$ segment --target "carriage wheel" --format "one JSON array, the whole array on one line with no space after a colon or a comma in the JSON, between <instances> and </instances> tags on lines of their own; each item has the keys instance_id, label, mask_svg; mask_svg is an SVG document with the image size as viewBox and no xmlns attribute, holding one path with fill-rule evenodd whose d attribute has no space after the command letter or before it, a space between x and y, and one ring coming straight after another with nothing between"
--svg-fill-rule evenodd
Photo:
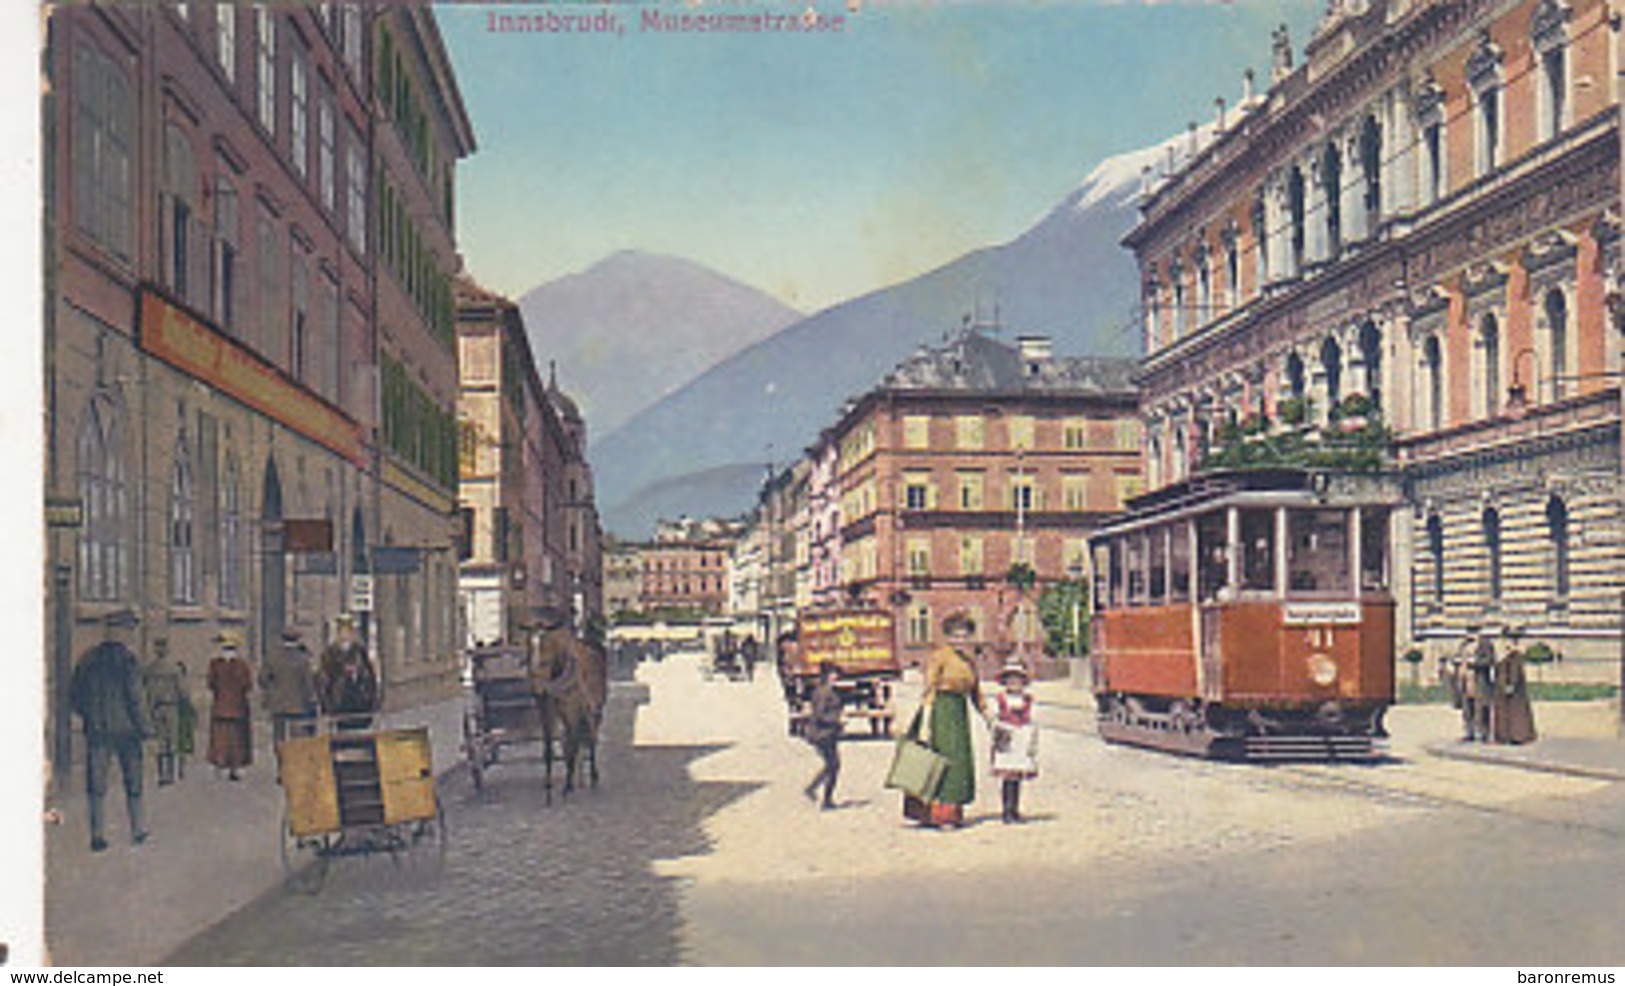
<instances>
[{"instance_id":1,"label":"carriage wheel","mask_svg":"<svg viewBox=\"0 0 1625 986\"><path fill-rule=\"evenodd\" d=\"M301 893L313 895L321 890L325 882L330 862L326 837L301 837L293 834L289 820L284 816L280 829L281 840L280 853L285 872L285 883L291 889Z\"/></svg>"}]
</instances>

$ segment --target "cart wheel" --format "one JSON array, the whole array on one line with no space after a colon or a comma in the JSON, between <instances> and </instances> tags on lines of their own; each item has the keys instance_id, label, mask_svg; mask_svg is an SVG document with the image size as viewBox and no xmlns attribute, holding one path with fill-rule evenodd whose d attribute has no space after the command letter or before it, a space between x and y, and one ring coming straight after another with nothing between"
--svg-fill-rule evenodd
<instances>
[{"instance_id":1,"label":"cart wheel","mask_svg":"<svg viewBox=\"0 0 1625 986\"><path fill-rule=\"evenodd\" d=\"M301 837L293 834L288 821L285 816L280 827L281 839L280 853L285 872L285 883L291 889L304 894L312 895L320 892L325 882L330 862L326 837Z\"/></svg>"},{"instance_id":2,"label":"cart wheel","mask_svg":"<svg viewBox=\"0 0 1625 986\"><path fill-rule=\"evenodd\" d=\"M436 879L443 870L448 843L444 806L437 799L436 814L431 818L420 820L410 824L404 854L406 862L415 875L423 878Z\"/></svg>"}]
</instances>

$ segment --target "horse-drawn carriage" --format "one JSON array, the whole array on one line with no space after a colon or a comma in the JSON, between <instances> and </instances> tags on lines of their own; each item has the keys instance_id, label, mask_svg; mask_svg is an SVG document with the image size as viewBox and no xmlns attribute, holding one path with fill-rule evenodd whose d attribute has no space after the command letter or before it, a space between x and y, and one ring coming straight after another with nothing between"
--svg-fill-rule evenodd
<instances>
[{"instance_id":1,"label":"horse-drawn carriage","mask_svg":"<svg viewBox=\"0 0 1625 986\"><path fill-rule=\"evenodd\" d=\"M500 760L504 748L533 743L540 745L546 788L551 798L553 760L557 754L566 766L564 793L573 791L579 756L585 751L589 778L595 786L598 780L596 757L597 732L607 694L607 667L603 654L562 629L534 636L528 644L479 648L469 652L472 702L465 714L463 747L476 789L483 789L486 771Z\"/></svg>"},{"instance_id":2,"label":"horse-drawn carriage","mask_svg":"<svg viewBox=\"0 0 1625 986\"><path fill-rule=\"evenodd\" d=\"M386 853L400 863L408 851L437 869L444 857L447 836L443 809L437 795L428 732L426 728L319 731L314 735L293 736L276 744L279 782L284 790L285 810L281 833L281 854L291 887L313 893L323 886L331 858Z\"/></svg>"}]
</instances>

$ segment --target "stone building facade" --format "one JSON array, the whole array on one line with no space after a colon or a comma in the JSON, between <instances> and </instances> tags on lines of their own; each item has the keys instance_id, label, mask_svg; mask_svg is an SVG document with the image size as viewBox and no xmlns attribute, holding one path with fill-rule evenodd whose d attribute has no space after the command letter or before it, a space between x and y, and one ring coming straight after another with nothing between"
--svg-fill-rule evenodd
<instances>
[{"instance_id":1,"label":"stone building facade","mask_svg":"<svg viewBox=\"0 0 1625 986\"><path fill-rule=\"evenodd\" d=\"M920 351L852 405L826 436L835 453L833 485L839 494L838 583L821 601L840 606L856 600L893 609L903 660L916 665L941 639L941 620L957 608L969 612L993 661L1019 643L1041 648L1043 636L1031 601L1046 582L1087 577L1087 534L1140 488L1141 474L1134 363L1127 360L1053 357L1049 340L1028 336L1012 347L983 327L971 326L940 348ZM1038 583L1024 604L1007 577L1017 563L1033 569Z\"/></svg>"},{"instance_id":2,"label":"stone building facade","mask_svg":"<svg viewBox=\"0 0 1625 986\"><path fill-rule=\"evenodd\" d=\"M452 168L475 147L431 12L348 6L118 5L57 7L48 18L44 63L46 482L50 534L47 659L53 758L65 765L74 756L64 693L74 660L99 637L98 616L126 605L139 610L141 656L167 673L185 664L184 686L196 691L220 630L238 632L255 661L292 625L319 648L339 613L356 610L382 670L386 708L397 709L447 696L456 684L453 532L455 357L451 339L449 277L458 262L453 235ZM391 203L410 200L415 232L408 240Z\"/></svg>"},{"instance_id":3,"label":"stone building facade","mask_svg":"<svg viewBox=\"0 0 1625 986\"><path fill-rule=\"evenodd\" d=\"M1142 271L1147 356L1143 376L1148 480L1153 487L1181 479L1237 427L1279 431L1284 421L1335 432L1339 417L1376 418L1391 429L1393 465L1404 474L1410 504L1394 530L1401 649L1450 647L1469 623L1514 624L1563 653L1573 674L1594 677L1616 661L1625 547L1620 511L1620 334L1606 314L1618 267L1619 179L1618 18L1602 0L1526 0L1513 4L1459 0L1345 0L1330 7L1296 68L1284 30L1277 34L1271 87L1196 136L1183 161L1146 191L1139 226L1127 238Z\"/></svg>"}]
</instances>

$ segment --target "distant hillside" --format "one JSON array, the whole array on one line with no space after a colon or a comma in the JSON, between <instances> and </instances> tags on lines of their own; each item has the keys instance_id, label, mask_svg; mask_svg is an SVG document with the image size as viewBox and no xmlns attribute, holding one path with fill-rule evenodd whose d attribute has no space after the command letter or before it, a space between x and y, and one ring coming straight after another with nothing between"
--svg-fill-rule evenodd
<instances>
[{"instance_id":1,"label":"distant hillside","mask_svg":"<svg viewBox=\"0 0 1625 986\"><path fill-rule=\"evenodd\" d=\"M749 509L766 476L765 462L724 465L660 480L620 501L616 507L620 525L611 527L616 533L633 532L641 539L650 535L659 520L686 516L698 518L743 514ZM718 504L744 504L736 511L718 508Z\"/></svg>"},{"instance_id":2,"label":"distant hillside","mask_svg":"<svg viewBox=\"0 0 1625 986\"><path fill-rule=\"evenodd\" d=\"M611 433L634 414L656 402L726 357L800 319L803 315L762 292L685 259L635 251L621 251L580 272L540 285L518 300L538 361L558 363L562 387L579 401L589 427L589 440Z\"/></svg>"},{"instance_id":3,"label":"distant hillside","mask_svg":"<svg viewBox=\"0 0 1625 986\"><path fill-rule=\"evenodd\" d=\"M636 491L640 503L650 502L665 481L683 484L694 471L769 458L781 466L797 457L835 417L844 399L864 393L922 341L935 341L978 306L986 318L995 305L1008 334L1047 334L1054 338L1058 355L1138 356L1137 275L1132 257L1118 242L1136 220L1134 201L1142 167L1162 159L1167 143L1106 160L1034 227L1010 243L976 251L923 276L823 310L732 356L595 443L593 460L607 527L619 534L644 537L651 519L645 509L633 509L628 491ZM703 512L730 515L750 509L761 475L742 472L727 490L711 483L718 496Z\"/></svg>"}]
</instances>

